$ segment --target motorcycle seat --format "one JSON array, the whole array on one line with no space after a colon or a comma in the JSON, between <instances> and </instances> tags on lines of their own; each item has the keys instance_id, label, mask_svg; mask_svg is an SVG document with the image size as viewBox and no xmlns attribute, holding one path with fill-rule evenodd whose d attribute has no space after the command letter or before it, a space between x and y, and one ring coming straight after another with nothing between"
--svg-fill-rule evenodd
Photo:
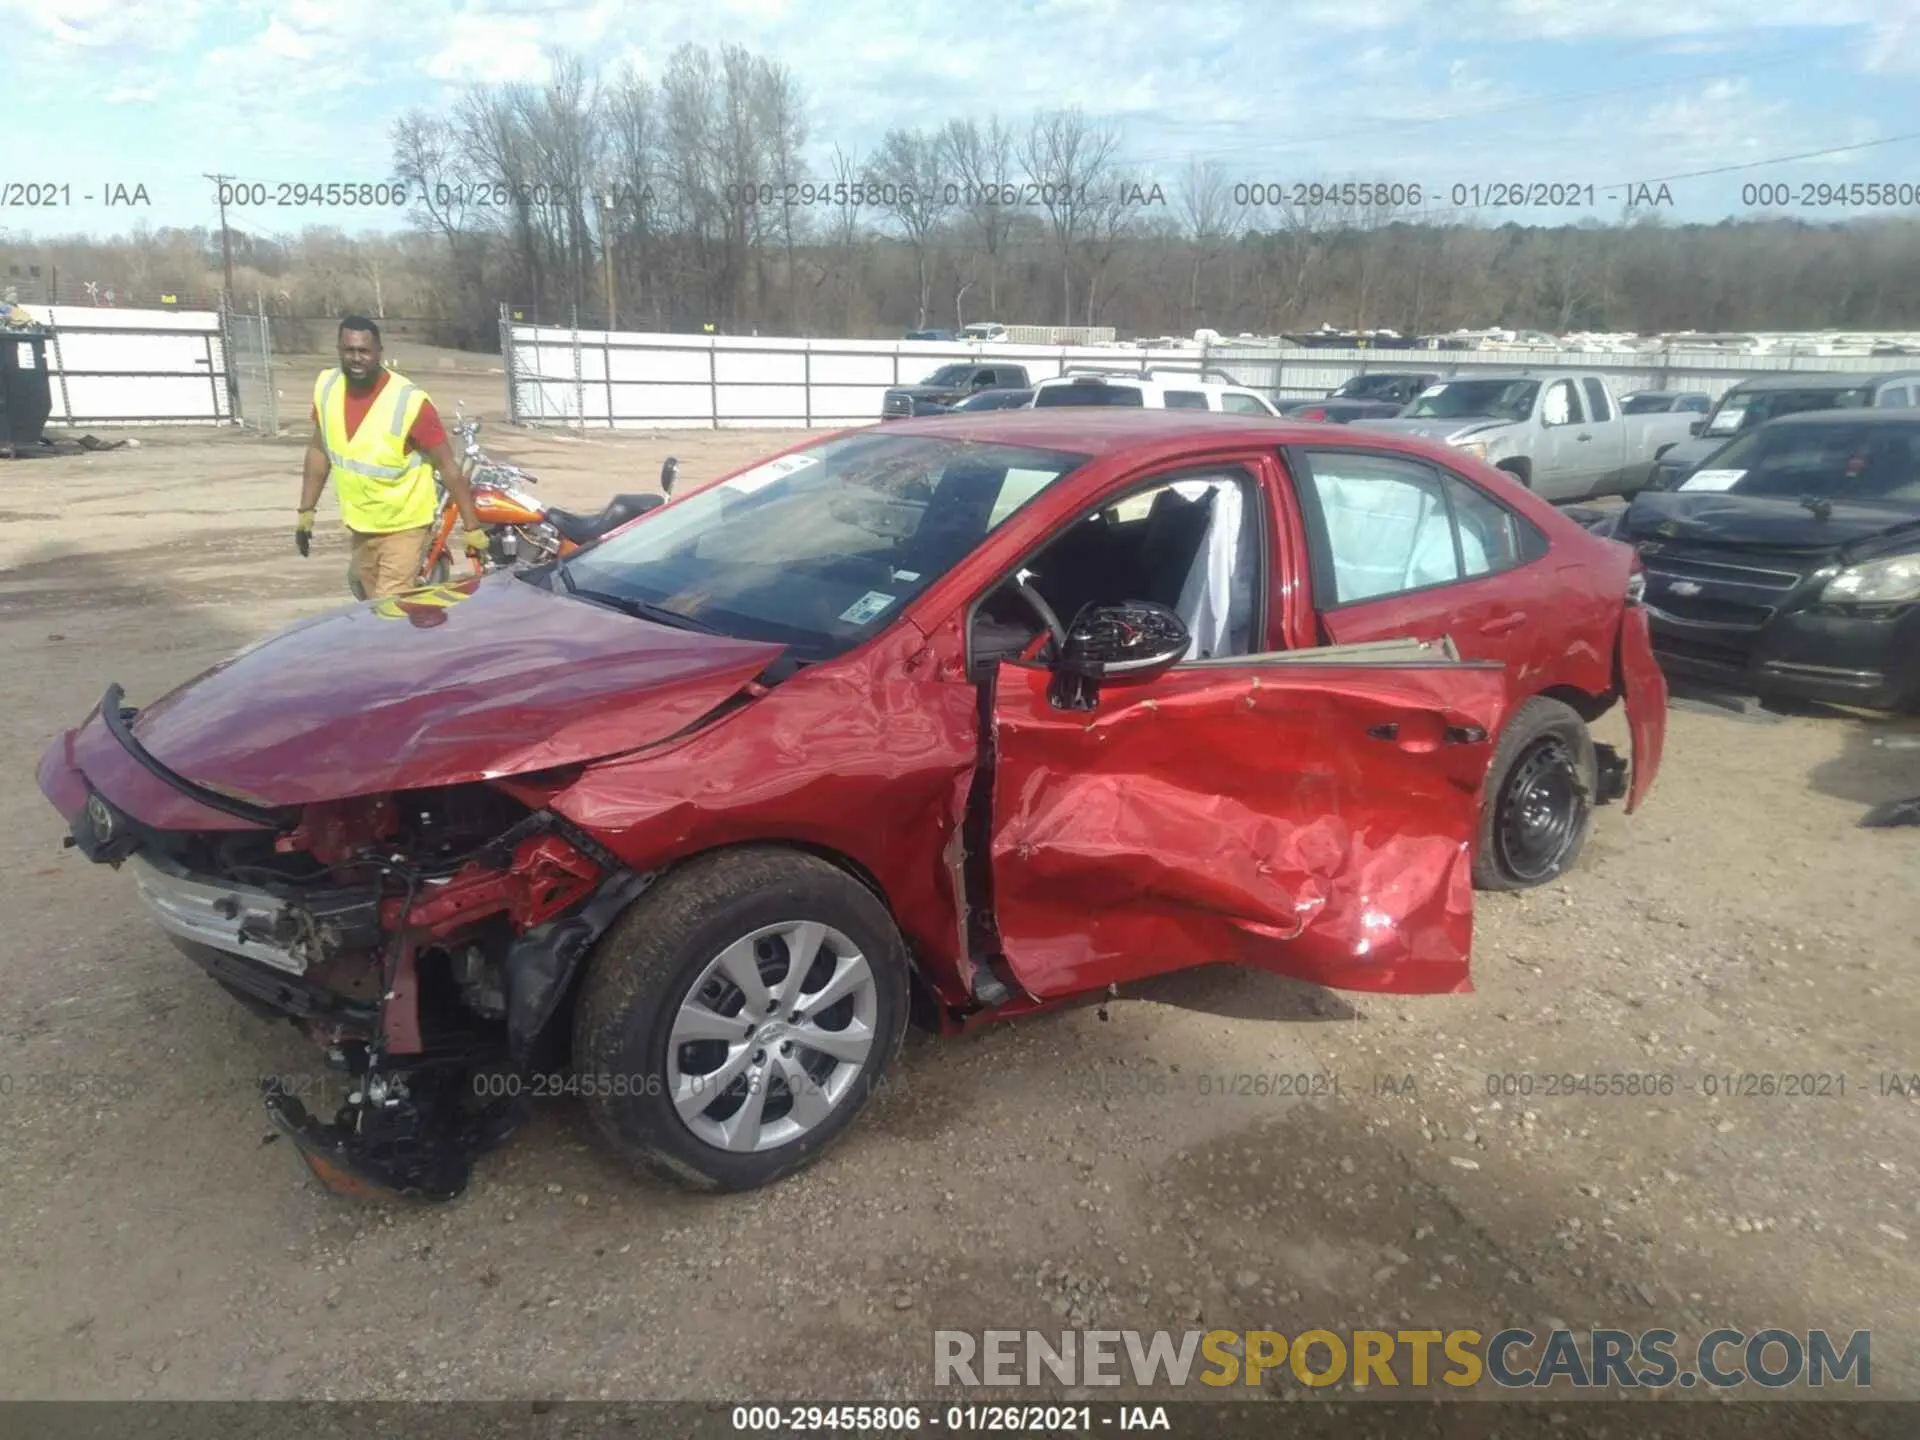
<instances>
[{"instance_id":1,"label":"motorcycle seat","mask_svg":"<svg viewBox=\"0 0 1920 1440\"><path fill-rule=\"evenodd\" d=\"M665 503L664 498L658 494L616 494L598 514L590 515L554 507L547 508L546 517L562 537L575 545L583 545Z\"/></svg>"}]
</instances>

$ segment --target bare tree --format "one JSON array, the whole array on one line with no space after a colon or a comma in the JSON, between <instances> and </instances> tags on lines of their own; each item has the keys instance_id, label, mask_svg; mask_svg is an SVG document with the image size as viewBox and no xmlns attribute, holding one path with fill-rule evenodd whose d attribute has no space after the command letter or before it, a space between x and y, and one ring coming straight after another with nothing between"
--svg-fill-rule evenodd
<instances>
[{"instance_id":1,"label":"bare tree","mask_svg":"<svg viewBox=\"0 0 1920 1440\"><path fill-rule=\"evenodd\" d=\"M1200 290L1204 268L1216 260L1243 228L1247 207L1234 199L1234 188L1219 162L1190 158L1177 183L1178 214L1192 247L1187 306L1189 327L1198 324L1201 317Z\"/></svg>"},{"instance_id":2,"label":"bare tree","mask_svg":"<svg viewBox=\"0 0 1920 1440\"><path fill-rule=\"evenodd\" d=\"M758 98L761 131L767 151L767 172L775 191L780 236L784 252L784 281L787 298L786 316L790 333L801 329L797 308L800 291L797 283L796 238L809 211L806 198L812 189L803 155L809 132L804 100L797 81L783 64L769 64L761 74Z\"/></svg>"},{"instance_id":3,"label":"bare tree","mask_svg":"<svg viewBox=\"0 0 1920 1440\"><path fill-rule=\"evenodd\" d=\"M839 326L844 333L852 329L852 298L856 275L855 251L860 237L861 184L866 168L858 156L843 152L836 142L830 169L830 208L829 242L840 277Z\"/></svg>"},{"instance_id":4,"label":"bare tree","mask_svg":"<svg viewBox=\"0 0 1920 1440\"><path fill-rule=\"evenodd\" d=\"M951 121L940 133L946 172L950 175L958 206L981 241L985 256L988 311L999 314L999 267L1015 220L1019 196L1013 134L994 113L984 127L972 118Z\"/></svg>"},{"instance_id":5,"label":"bare tree","mask_svg":"<svg viewBox=\"0 0 1920 1440\"><path fill-rule=\"evenodd\" d=\"M1087 325L1095 325L1102 284L1114 259L1126 241L1141 229L1144 214L1151 204L1154 187L1150 177L1137 170L1113 170L1100 191L1091 197L1085 220L1086 237L1083 246L1087 284L1085 318Z\"/></svg>"},{"instance_id":6,"label":"bare tree","mask_svg":"<svg viewBox=\"0 0 1920 1440\"><path fill-rule=\"evenodd\" d=\"M915 256L918 275L917 328L926 328L931 301L929 254L934 231L951 209L943 148L937 138L921 130L894 129L887 134L869 165L867 187L870 200L878 191L878 207L899 226Z\"/></svg>"},{"instance_id":7,"label":"bare tree","mask_svg":"<svg viewBox=\"0 0 1920 1440\"><path fill-rule=\"evenodd\" d=\"M1091 209L1096 206L1119 146L1119 133L1112 127L1090 123L1078 107L1043 114L1034 118L1018 158L1048 220L1059 256L1063 326L1072 324L1072 289L1071 262L1075 241L1084 229Z\"/></svg>"}]
</instances>

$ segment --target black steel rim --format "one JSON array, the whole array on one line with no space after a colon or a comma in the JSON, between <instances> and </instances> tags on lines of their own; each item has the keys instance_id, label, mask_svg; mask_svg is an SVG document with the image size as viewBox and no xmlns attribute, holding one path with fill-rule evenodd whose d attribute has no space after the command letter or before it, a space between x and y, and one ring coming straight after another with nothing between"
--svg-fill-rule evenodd
<instances>
[{"instance_id":1,"label":"black steel rim","mask_svg":"<svg viewBox=\"0 0 1920 1440\"><path fill-rule=\"evenodd\" d=\"M1535 741L1518 757L1503 788L1495 829L1502 867L1515 879L1529 883L1550 878L1561 869L1578 840L1586 820L1589 802L1570 746L1560 737L1548 736Z\"/></svg>"}]
</instances>

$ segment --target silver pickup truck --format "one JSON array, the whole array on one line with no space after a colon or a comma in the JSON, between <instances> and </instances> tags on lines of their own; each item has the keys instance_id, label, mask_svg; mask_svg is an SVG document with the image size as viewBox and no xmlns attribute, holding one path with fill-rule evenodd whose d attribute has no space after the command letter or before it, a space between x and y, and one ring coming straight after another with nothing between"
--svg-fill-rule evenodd
<instances>
[{"instance_id":1,"label":"silver pickup truck","mask_svg":"<svg viewBox=\"0 0 1920 1440\"><path fill-rule=\"evenodd\" d=\"M1614 493L1629 495L1646 486L1658 457L1669 447L1688 439L1694 415L1678 412L1625 415L1604 376L1576 371L1509 371L1451 377L1432 384L1394 418L1355 420L1358 426L1443 440L1511 473L1545 499L1558 502Z\"/></svg>"}]
</instances>

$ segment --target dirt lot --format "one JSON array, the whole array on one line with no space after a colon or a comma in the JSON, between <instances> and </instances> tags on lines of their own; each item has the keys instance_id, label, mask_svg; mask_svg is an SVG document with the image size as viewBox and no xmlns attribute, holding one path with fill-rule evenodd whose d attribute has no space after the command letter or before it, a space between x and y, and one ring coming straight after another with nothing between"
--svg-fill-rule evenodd
<instances>
[{"instance_id":1,"label":"dirt lot","mask_svg":"<svg viewBox=\"0 0 1920 1440\"><path fill-rule=\"evenodd\" d=\"M1888 723L1675 709L1662 779L1639 817L1606 811L1580 870L1545 892L1480 901L1474 995L1415 1000L1336 996L1250 972L1193 972L1090 1006L950 1042L913 1038L893 1086L830 1160L769 1192L697 1199L615 1172L591 1146L576 1104L552 1101L452 1207L387 1209L331 1200L268 1135L254 1081L315 1068L298 1038L257 1023L176 954L138 912L129 881L60 851L61 826L32 781L36 756L116 679L140 704L269 630L344 601L345 544L329 510L312 559L293 554L298 443L150 433L138 449L0 466L0 653L5 669L0 1003L0 1395L47 1397L928 1397L933 1328L1220 1325L1228 1328L1594 1326L1873 1329L1874 1393L1920 1396L1920 1109L1880 1079L1920 1072L1915 965L1920 831L1855 829L1868 804L1920 790L1920 752L1875 748ZM488 435L563 504L649 486L668 452L695 483L792 438L739 432L585 438L510 433ZM1335 1076L1339 1094L1201 1096L1197 1076ZM1708 1075L1837 1076L1817 1098L1708 1096ZM1548 1074L1673 1076L1671 1093L1548 1095ZM499 378L425 371L420 379L497 416Z\"/></svg>"}]
</instances>

